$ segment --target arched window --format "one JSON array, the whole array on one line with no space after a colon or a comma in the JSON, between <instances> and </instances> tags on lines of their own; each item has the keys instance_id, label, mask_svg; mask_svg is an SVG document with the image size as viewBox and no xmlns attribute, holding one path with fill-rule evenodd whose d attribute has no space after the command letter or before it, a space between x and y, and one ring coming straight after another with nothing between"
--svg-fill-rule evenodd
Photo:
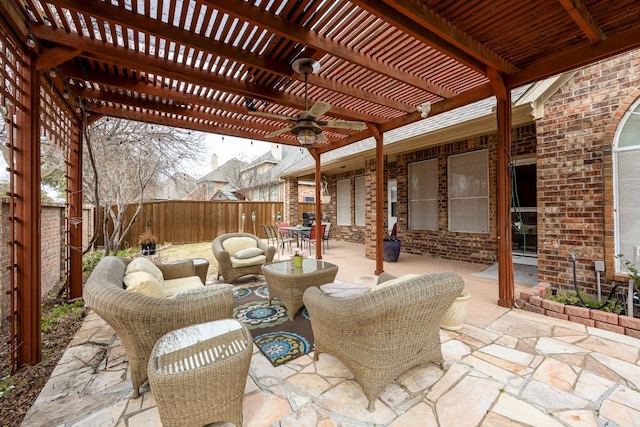
<instances>
[{"instance_id":1,"label":"arched window","mask_svg":"<svg viewBox=\"0 0 640 427\"><path fill-rule=\"evenodd\" d=\"M622 254L628 261L633 261L633 251L635 246L640 246L640 99L638 99L622 120L615 137L614 160L615 175L616 254Z\"/></svg>"}]
</instances>

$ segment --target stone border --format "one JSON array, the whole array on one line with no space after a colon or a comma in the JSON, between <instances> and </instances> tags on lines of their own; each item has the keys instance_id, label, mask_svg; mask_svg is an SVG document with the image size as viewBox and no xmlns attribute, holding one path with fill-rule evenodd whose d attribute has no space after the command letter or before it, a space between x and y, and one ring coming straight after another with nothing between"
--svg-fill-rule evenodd
<instances>
[{"instance_id":1,"label":"stone border","mask_svg":"<svg viewBox=\"0 0 640 427\"><path fill-rule=\"evenodd\" d=\"M629 336L636 338L640 338L640 318L631 317L578 306L567 305L544 298L551 289L551 284L544 282L540 282L539 284L527 290L520 293L520 297L516 299L516 304L518 308L528 311L548 316L554 318L561 319Z\"/></svg>"}]
</instances>

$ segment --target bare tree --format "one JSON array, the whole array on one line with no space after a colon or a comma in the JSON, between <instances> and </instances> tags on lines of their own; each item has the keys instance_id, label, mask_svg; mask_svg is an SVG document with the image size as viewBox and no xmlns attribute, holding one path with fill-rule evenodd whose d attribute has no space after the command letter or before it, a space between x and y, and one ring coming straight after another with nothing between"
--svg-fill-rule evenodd
<instances>
[{"instance_id":1,"label":"bare tree","mask_svg":"<svg viewBox=\"0 0 640 427\"><path fill-rule=\"evenodd\" d=\"M117 119L102 119L95 122L88 130L85 140L84 189L87 201L99 207L103 214L102 228L104 239L105 254L115 253L124 246L126 236L141 210L146 191L154 184L176 172L185 161L196 159L204 154L204 135L179 129ZM129 204L138 204L132 217L125 217L125 207Z\"/></svg>"},{"instance_id":2,"label":"bare tree","mask_svg":"<svg viewBox=\"0 0 640 427\"><path fill-rule=\"evenodd\" d=\"M271 163L251 164L249 160L243 159L237 162L227 162L228 167L225 168L224 175L227 181L232 188L245 196L247 200L262 201L269 201L270 192L273 185L277 185L277 179L272 170L275 164Z\"/></svg>"}]
</instances>

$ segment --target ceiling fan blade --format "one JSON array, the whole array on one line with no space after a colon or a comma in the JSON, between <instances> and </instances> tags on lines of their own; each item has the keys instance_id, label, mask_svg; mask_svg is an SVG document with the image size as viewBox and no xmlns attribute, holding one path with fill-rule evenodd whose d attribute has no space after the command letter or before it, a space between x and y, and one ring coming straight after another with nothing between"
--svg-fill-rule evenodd
<instances>
[{"instance_id":1,"label":"ceiling fan blade","mask_svg":"<svg viewBox=\"0 0 640 427\"><path fill-rule=\"evenodd\" d=\"M357 121L349 121L333 120L324 121L318 122L320 126L331 128L341 129L358 130L364 130L367 128L366 123Z\"/></svg>"},{"instance_id":2,"label":"ceiling fan blade","mask_svg":"<svg viewBox=\"0 0 640 427\"><path fill-rule=\"evenodd\" d=\"M321 116L331 109L331 105L329 103L322 101L317 101L311 108L308 112L308 115L312 116L313 118L317 118Z\"/></svg>"},{"instance_id":3,"label":"ceiling fan blade","mask_svg":"<svg viewBox=\"0 0 640 427\"><path fill-rule=\"evenodd\" d=\"M272 132L264 136L267 138L271 138L282 134L287 132L291 131L292 127L288 126L290 127L283 128Z\"/></svg>"},{"instance_id":4,"label":"ceiling fan blade","mask_svg":"<svg viewBox=\"0 0 640 427\"><path fill-rule=\"evenodd\" d=\"M266 118L284 121L296 121L293 118L281 115L263 112L257 111L249 111L247 114Z\"/></svg>"}]
</instances>

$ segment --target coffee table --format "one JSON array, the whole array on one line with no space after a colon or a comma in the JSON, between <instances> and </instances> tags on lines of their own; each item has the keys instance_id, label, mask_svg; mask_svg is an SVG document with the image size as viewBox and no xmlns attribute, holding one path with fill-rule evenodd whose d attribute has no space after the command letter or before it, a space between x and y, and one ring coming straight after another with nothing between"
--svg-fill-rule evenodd
<instances>
[{"instance_id":1,"label":"coffee table","mask_svg":"<svg viewBox=\"0 0 640 427\"><path fill-rule=\"evenodd\" d=\"M273 298L278 298L285 306L290 320L292 321L296 313L303 305L303 296L304 292L307 288L333 282L338 271L338 266L328 262L311 258L305 258L301 267L295 267L292 260L268 263L262 265L262 271L268 287L269 293L269 304Z\"/></svg>"}]
</instances>

